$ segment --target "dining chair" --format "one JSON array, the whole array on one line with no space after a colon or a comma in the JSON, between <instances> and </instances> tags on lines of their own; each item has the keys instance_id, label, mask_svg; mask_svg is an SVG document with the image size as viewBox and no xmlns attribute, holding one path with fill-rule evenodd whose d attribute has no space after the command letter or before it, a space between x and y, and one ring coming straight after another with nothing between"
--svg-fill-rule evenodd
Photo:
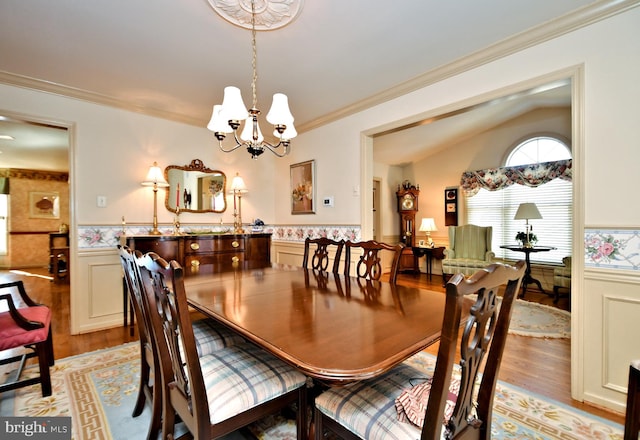
<instances>
[{"instance_id":1,"label":"dining chair","mask_svg":"<svg viewBox=\"0 0 640 440\"><path fill-rule=\"evenodd\" d=\"M628 383L627 400L625 417L624 440L638 440L638 436L640 431L640 360L633 360L630 365Z\"/></svg>"},{"instance_id":2,"label":"dining chair","mask_svg":"<svg viewBox=\"0 0 640 440\"><path fill-rule=\"evenodd\" d=\"M297 403L297 439L307 439L306 412L306 377L283 361L250 343L238 344L218 350L204 356L198 356L186 298L183 269L176 261L167 262L154 253L147 253L139 262L145 301L149 310L152 331L160 364L163 394L162 439L171 439L174 435L174 425L178 416L195 439L216 438L234 431L266 416L276 412Z\"/></svg>"},{"instance_id":3,"label":"dining chair","mask_svg":"<svg viewBox=\"0 0 640 440\"><path fill-rule=\"evenodd\" d=\"M350 264L351 266L351 249L356 248L361 250L361 254L355 268L355 275L360 278L365 278L371 280L380 280L383 270L381 257L383 252L388 252L392 253L392 260L389 278L390 284L396 284L402 250L405 246L402 244L392 245L385 243L370 240L358 242L346 241L344 246L345 252L345 261L344 274L348 277L351 273Z\"/></svg>"},{"instance_id":4,"label":"dining chair","mask_svg":"<svg viewBox=\"0 0 640 440\"><path fill-rule=\"evenodd\" d=\"M451 278L446 287L446 297L441 336L434 374L430 378L422 371L405 362L376 378L338 388L330 388L315 399L315 439L322 440L326 429L344 439L390 440L397 439L489 439L491 435L492 404L501 360L508 331L513 302L525 271L525 261L520 261L514 266L495 263L477 272L467 280L462 273ZM460 335L460 349L459 378L452 376ZM471 307L461 335L461 318L469 303L472 293ZM496 301L498 290L506 283L501 306Z\"/></svg>"},{"instance_id":5,"label":"dining chair","mask_svg":"<svg viewBox=\"0 0 640 440\"><path fill-rule=\"evenodd\" d=\"M329 266L332 248L333 250L333 261L332 272L338 274L339 270L340 259L344 245L344 240L338 241L323 237L313 239L308 237L305 240L304 253L302 267L326 272ZM313 246L314 244L313 255L310 255ZM310 262L312 266L308 266ZM309 261L309 256L312 259Z\"/></svg>"},{"instance_id":6,"label":"dining chair","mask_svg":"<svg viewBox=\"0 0 640 440\"><path fill-rule=\"evenodd\" d=\"M5 365L20 361L19 365L12 377L8 377L0 387L0 392L12 390L34 384L40 383L43 397L51 396L52 392L50 373L50 367L54 365L54 357L51 326L51 310L46 306L37 303L29 297L22 281L13 282L0 284L0 303L6 303L0 314L0 352L17 349L21 349L20 352L10 351L8 356L0 361L0 365ZM38 357L39 375L35 377L20 379L27 359ZM25 348L31 351L25 351L21 348Z\"/></svg>"},{"instance_id":7,"label":"dining chair","mask_svg":"<svg viewBox=\"0 0 640 440\"><path fill-rule=\"evenodd\" d=\"M155 349L155 342L152 337L150 317L143 299L143 290L140 270L136 260L143 257L139 251L134 251L123 245L118 245L120 258L129 295L138 329L141 361L138 395L133 410L132 416L136 417L143 413L146 401L151 404L151 415L147 438L156 439L161 429L162 405L160 364ZM246 342L243 338L224 326L209 319L201 319L193 322L193 327L198 355L202 356L219 349L232 345Z\"/></svg>"}]
</instances>

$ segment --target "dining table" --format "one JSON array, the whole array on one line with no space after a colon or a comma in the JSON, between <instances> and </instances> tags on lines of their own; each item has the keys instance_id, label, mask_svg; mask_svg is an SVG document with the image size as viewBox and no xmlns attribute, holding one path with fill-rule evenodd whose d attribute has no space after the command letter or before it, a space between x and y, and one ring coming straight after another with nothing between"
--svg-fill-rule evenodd
<instances>
[{"instance_id":1,"label":"dining table","mask_svg":"<svg viewBox=\"0 0 640 440\"><path fill-rule=\"evenodd\" d=\"M250 267L240 264L238 270L222 272L185 269L185 290L189 305L199 312L224 324L245 338L295 367L304 374L327 385L338 385L375 377L438 341L444 318L445 294L440 292L312 270L290 265L274 264Z\"/></svg>"}]
</instances>

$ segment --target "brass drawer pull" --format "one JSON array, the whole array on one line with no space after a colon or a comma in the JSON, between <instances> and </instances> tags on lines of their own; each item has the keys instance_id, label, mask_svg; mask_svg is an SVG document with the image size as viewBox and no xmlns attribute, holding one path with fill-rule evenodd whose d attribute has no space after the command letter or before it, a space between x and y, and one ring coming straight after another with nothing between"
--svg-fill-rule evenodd
<instances>
[{"instance_id":1,"label":"brass drawer pull","mask_svg":"<svg viewBox=\"0 0 640 440\"><path fill-rule=\"evenodd\" d=\"M232 258L232 262L234 263L238 263L239 262L239 258L237 256L233 256Z\"/></svg>"},{"instance_id":2,"label":"brass drawer pull","mask_svg":"<svg viewBox=\"0 0 640 440\"><path fill-rule=\"evenodd\" d=\"M191 266L194 267L199 267L200 263L199 260L192 260L191 262Z\"/></svg>"},{"instance_id":3,"label":"brass drawer pull","mask_svg":"<svg viewBox=\"0 0 640 440\"><path fill-rule=\"evenodd\" d=\"M239 247L239 242L236 240L235 239L232 243L232 247L235 248Z\"/></svg>"},{"instance_id":4,"label":"brass drawer pull","mask_svg":"<svg viewBox=\"0 0 640 440\"><path fill-rule=\"evenodd\" d=\"M195 251L200 249L200 247L199 243L194 242L190 244L190 248Z\"/></svg>"}]
</instances>

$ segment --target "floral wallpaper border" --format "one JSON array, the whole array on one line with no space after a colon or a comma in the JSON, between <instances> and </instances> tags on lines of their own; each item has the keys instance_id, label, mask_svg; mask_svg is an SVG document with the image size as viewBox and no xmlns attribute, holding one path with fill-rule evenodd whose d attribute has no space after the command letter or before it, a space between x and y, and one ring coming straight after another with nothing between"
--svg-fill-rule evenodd
<instances>
[{"instance_id":1,"label":"floral wallpaper border","mask_svg":"<svg viewBox=\"0 0 640 440\"><path fill-rule=\"evenodd\" d=\"M640 230L624 229L586 229L584 241L585 257L585 267L640 271ZM326 237L338 240L342 239L356 241L361 240L361 230L359 226L307 225L271 226L266 224L262 231L272 233L272 239L278 241L301 242L308 238ZM83 226L78 228L78 249L95 249L116 247L123 233L122 227L114 226ZM216 226L188 226L183 229L188 232L229 232L232 227L225 225ZM128 226L125 230L126 235L146 235L149 231L149 226ZM160 226L161 232L166 235L172 235L172 230L170 226L164 227Z\"/></svg>"},{"instance_id":2,"label":"floral wallpaper border","mask_svg":"<svg viewBox=\"0 0 640 440\"><path fill-rule=\"evenodd\" d=\"M272 233L272 240L296 242L302 242L308 237L314 238L321 237L326 237L337 240L348 240L357 241L361 239L360 226L305 225L285 226L271 226L267 225L262 228L262 232ZM122 226L82 226L78 228L78 249L97 249L114 247L120 242L120 238L124 235L148 235L150 228L146 226L127 226L123 232ZM232 227L224 225L216 226L187 226L183 228L183 232L230 232ZM159 230L165 235L172 235L172 228L168 226L164 227L160 225Z\"/></svg>"},{"instance_id":3,"label":"floral wallpaper border","mask_svg":"<svg viewBox=\"0 0 640 440\"><path fill-rule=\"evenodd\" d=\"M640 230L600 229L586 229L584 242L585 256L585 267L598 268L631 270L636 271L640 270Z\"/></svg>"}]
</instances>

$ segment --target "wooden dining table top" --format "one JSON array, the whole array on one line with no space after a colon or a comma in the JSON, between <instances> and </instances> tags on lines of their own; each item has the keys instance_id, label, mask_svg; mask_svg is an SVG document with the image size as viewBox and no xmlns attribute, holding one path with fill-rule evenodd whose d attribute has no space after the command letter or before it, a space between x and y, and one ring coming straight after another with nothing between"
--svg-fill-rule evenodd
<instances>
[{"instance_id":1,"label":"wooden dining table top","mask_svg":"<svg viewBox=\"0 0 640 440\"><path fill-rule=\"evenodd\" d=\"M339 384L375 377L435 342L439 339L444 315L445 293L381 282L372 282L337 274L309 270L293 266L274 264L268 267L248 268L231 272L186 274L185 285L188 303L203 314L226 325L247 339L294 366L306 375L330 384Z\"/></svg>"}]
</instances>

